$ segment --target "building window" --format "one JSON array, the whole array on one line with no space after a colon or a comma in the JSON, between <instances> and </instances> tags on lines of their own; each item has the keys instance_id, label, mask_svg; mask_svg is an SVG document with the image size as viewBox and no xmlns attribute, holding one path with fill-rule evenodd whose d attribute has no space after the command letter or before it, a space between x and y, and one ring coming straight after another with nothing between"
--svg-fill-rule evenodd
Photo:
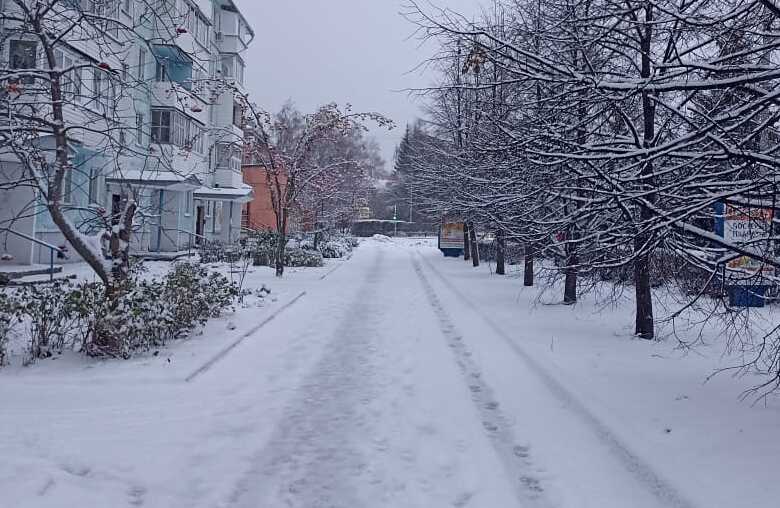
<instances>
[{"instance_id":1,"label":"building window","mask_svg":"<svg viewBox=\"0 0 780 508\"><path fill-rule=\"evenodd\" d=\"M229 169L233 171L239 172L241 165L241 153L240 149L230 144L224 143L220 143L216 145L216 167L219 169Z\"/></svg>"},{"instance_id":2,"label":"building window","mask_svg":"<svg viewBox=\"0 0 780 508\"><path fill-rule=\"evenodd\" d=\"M115 93L113 81L109 73L94 66L92 70L92 97L93 101L92 108L96 111L107 116L113 115Z\"/></svg>"},{"instance_id":3,"label":"building window","mask_svg":"<svg viewBox=\"0 0 780 508\"><path fill-rule=\"evenodd\" d=\"M223 203L224 202L220 201L215 202L213 218L213 233L220 233L222 230L223 208Z\"/></svg>"},{"instance_id":4,"label":"building window","mask_svg":"<svg viewBox=\"0 0 780 508\"><path fill-rule=\"evenodd\" d=\"M73 174L74 168L71 166L64 171L64 177L62 185L62 203L66 204L70 204L72 200Z\"/></svg>"},{"instance_id":5,"label":"building window","mask_svg":"<svg viewBox=\"0 0 780 508\"><path fill-rule=\"evenodd\" d=\"M10 40L10 67L14 70L28 70L32 71L36 68L37 54L37 42L33 41L17 40ZM30 84L34 83L34 77L30 76L23 76L19 81L26 84Z\"/></svg>"},{"instance_id":6,"label":"building window","mask_svg":"<svg viewBox=\"0 0 780 508\"><path fill-rule=\"evenodd\" d=\"M82 91L83 87L82 68L83 67L79 67L74 70L74 93L76 101L81 101L83 98Z\"/></svg>"},{"instance_id":7,"label":"building window","mask_svg":"<svg viewBox=\"0 0 780 508\"><path fill-rule=\"evenodd\" d=\"M191 215L192 211L193 199L193 191L189 191L184 194L185 205L184 207L186 216L187 215Z\"/></svg>"},{"instance_id":8,"label":"building window","mask_svg":"<svg viewBox=\"0 0 780 508\"><path fill-rule=\"evenodd\" d=\"M143 113L136 113L136 142L143 147L144 143L144 137L143 133L144 125L144 117Z\"/></svg>"},{"instance_id":9,"label":"building window","mask_svg":"<svg viewBox=\"0 0 780 508\"><path fill-rule=\"evenodd\" d=\"M71 70L62 74L61 80L63 96L65 100L72 100L73 98L76 86L75 72L72 68L75 63L74 59L63 51L59 49L54 50L56 65L61 70L71 69Z\"/></svg>"},{"instance_id":10,"label":"building window","mask_svg":"<svg viewBox=\"0 0 780 508\"><path fill-rule=\"evenodd\" d=\"M90 204L100 204L99 186L100 178L100 174L98 170L94 169L90 169L89 175L89 179L88 198Z\"/></svg>"},{"instance_id":11,"label":"building window","mask_svg":"<svg viewBox=\"0 0 780 508\"><path fill-rule=\"evenodd\" d=\"M227 55L222 55L220 60L222 61L220 66L221 72L223 78L233 78L234 76L233 56Z\"/></svg>"},{"instance_id":12,"label":"building window","mask_svg":"<svg viewBox=\"0 0 780 508\"><path fill-rule=\"evenodd\" d=\"M210 41L210 27L206 18L201 14L199 10L194 4L187 1L184 6L185 26L194 39L204 46L207 46Z\"/></svg>"},{"instance_id":13,"label":"building window","mask_svg":"<svg viewBox=\"0 0 780 508\"><path fill-rule=\"evenodd\" d=\"M167 144L171 143L171 120L172 110L152 110L152 116L151 129L152 141L155 143Z\"/></svg>"},{"instance_id":14,"label":"building window","mask_svg":"<svg viewBox=\"0 0 780 508\"><path fill-rule=\"evenodd\" d=\"M191 90L193 78L193 70L194 64L192 58L186 53L175 46L167 45L157 45L153 47L153 51L156 63L155 80L158 82L164 82L168 81L176 83L187 90Z\"/></svg>"},{"instance_id":15,"label":"building window","mask_svg":"<svg viewBox=\"0 0 780 508\"><path fill-rule=\"evenodd\" d=\"M234 101L233 110L233 124L238 127L241 128L243 124L243 109L241 105L236 101Z\"/></svg>"},{"instance_id":16,"label":"building window","mask_svg":"<svg viewBox=\"0 0 780 508\"><path fill-rule=\"evenodd\" d=\"M139 48L138 71L138 76L140 81L145 81L146 54L146 50L143 48Z\"/></svg>"},{"instance_id":17,"label":"building window","mask_svg":"<svg viewBox=\"0 0 780 508\"><path fill-rule=\"evenodd\" d=\"M195 151L199 153L203 153L204 143L203 139L204 137L202 126L181 112L176 110L166 109L152 109L152 138L153 142L163 144L172 144L179 147Z\"/></svg>"}]
</instances>

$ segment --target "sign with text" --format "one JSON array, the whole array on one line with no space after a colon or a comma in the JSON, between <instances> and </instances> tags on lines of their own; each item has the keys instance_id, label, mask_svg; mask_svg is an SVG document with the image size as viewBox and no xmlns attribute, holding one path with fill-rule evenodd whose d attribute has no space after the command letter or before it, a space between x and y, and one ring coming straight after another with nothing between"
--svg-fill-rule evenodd
<instances>
[{"instance_id":1,"label":"sign with text","mask_svg":"<svg viewBox=\"0 0 780 508\"><path fill-rule=\"evenodd\" d=\"M748 247L759 252L767 250L767 239L771 234L773 213L773 209L726 204L720 207L722 230L721 234L726 241L735 245ZM737 278L746 282L758 275L770 276L775 274L774 267L754 258L747 256L739 256L728 262L727 267L732 273L736 272L741 273Z\"/></svg>"}]
</instances>

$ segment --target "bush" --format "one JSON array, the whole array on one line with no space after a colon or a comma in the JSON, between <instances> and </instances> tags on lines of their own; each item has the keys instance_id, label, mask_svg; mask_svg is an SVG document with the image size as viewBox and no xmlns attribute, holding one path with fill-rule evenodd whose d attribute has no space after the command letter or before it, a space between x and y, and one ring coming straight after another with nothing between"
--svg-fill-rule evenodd
<instances>
[{"instance_id":1,"label":"bush","mask_svg":"<svg viewBox=\"0 0 780 508\"><path fill-rule=\"evenodd\" d=\"M51 357L54 353L61 352L67 344L71 343L74 335L78 334L79 317L76 311L72 297L73 286L70 281L57 281L49 285L31 285L20 288L16 296L16 312L19 318L27 317L29 332L26 362L32 362L37 359Z\"/></svg>"},{"instance_id":2,"label":"bush","mask_svg":"<svg viewBox=\"0 0 780 508\"><path fill-rule=\"evenodd\" d=\"M333 259L345 257L351 252L351 248L349 245L342 242L330 240L321 244L319 250L323 257L327 259Z\"/></svg>"},{"instance_id":3,"label":"bush","mask_svg":"<svg viewBox=\"0 0 780 508\"><path fill-rule=\"evenodd\" d=\"M169 341L185 338L196 328L206 323L209 319L218 317L227 309L231 307L239 293L238 286L219 273L214 272L210 273L205 267L187 262L177 264L161 281L141 281L136 283L123 295L114 311L106 314L109 326L119 326L128 351L146 350L164 345Z\"/></svg>"},{"instance_id":4,"label":"bush","mask_svg":"<svg viewBox=\"0 0 780 508\"><path fill-rule=\"evenodd\" d=\"M279 235L275 232L270 230L261 230L257 231L253 231L246 240L246 246L249 253L252 257L254 266L274 266L276 257L276 251L279 239Z\"/></svg>"},{"instance_id":5,"label":"bush","mask_svg":"<svg viewBox=\"0 0 780 508\"><path fill-rule=\"evenodd\" d=\"M332 259L345 257L352 252L352 250L358 246L359 242L356 238L349 235L334 235L325 242L321 242L319 246L319 250L323 257L327 259Z\"/></svg>"},{"instance_id":6,"label":"bush","mask_svg":"<svg viewBox=\"0 0 780 508\"><path fill-rule=\"evenodd\" d=\"M285 265L289 267L321 267L324 265L323 256L318 251L306 250L299 248L287 248L285 254Z\"/></svg>"},{"instance_id":7,"label":"bush","mask_svg":"<svg viewBox=\"0 0 780 508\"><path fill-rule=\"evenodd\" d=\"M7 347L11 328L15 318L15 301L4 293L0 293L0 367L5 365L7 362Z\"/></svg>"},{"instance_id":8,"label":"bush","mask_svg":"<svg viewBox=\"0 0 780 508\"><path fill-rule=\"evenodd\" d=\"M95 356L110 354L98 347L99 339L107 334L121 339L120 351L110 351L111 355L127 358L135 351L162 346L168 341L184 338L198 326L204 324L211 318L218 317L233 304L239 293L238 286L219 273L211 273L200 265L184 262L177 264L162 280L142 280L134 273L125 291L117 300L110 301L106 298L105 287L99 283L83 283L76 285L69 282L60 282L47 286L28 286L20 290L12 307L6 297L0 300L0 359L4 360L7 329L5 315L15 316L29 322L29 336L28 361L48 357L68 347ZM13 308L13 312L6 312L6 308Z\"/></svg>"}]
</instances>

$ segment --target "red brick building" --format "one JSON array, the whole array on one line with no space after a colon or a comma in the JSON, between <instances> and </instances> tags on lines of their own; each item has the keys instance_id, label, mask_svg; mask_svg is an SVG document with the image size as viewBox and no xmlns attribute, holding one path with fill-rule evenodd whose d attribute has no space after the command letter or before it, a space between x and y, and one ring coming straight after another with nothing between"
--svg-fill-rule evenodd
<instances>
[{"instance_id":1,"label":"red brick building","mask_svg":"<svg viewBox=\"0 0 780 508\"><path fill-rule=\"evenodd\" d=\"M276 230L276 218L273 207L271 193L265 169L261 166L251 165L245 165L242 169L244 183L252 187L254 196L252 201L245 203L242 216L242 226L251 229L269 229ZM282 174L280 177L283 185L286 184L286 178Z\"/></svg>"}]
</instances>

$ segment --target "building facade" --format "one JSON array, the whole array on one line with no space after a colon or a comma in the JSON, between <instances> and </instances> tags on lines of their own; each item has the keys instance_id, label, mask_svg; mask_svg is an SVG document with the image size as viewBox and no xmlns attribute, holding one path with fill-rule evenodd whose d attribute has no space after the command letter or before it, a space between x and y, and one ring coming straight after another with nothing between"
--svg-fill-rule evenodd
<instances>
[{"instance_id":1,"label":"building facade","mask_svg":"<svg viewBox=\"0 0 780 508\"><path fill-rule=\"evenodd\" d=\"M252 188L243 182L241 167L243 141L244 67L242 54L253 39L253 31L232 0L75 0L52 3L64 11L55 13L52 23L66 34L55 46L55 70L62 71L66 126L74 126L69 132L69 171L62 190L67 217L86 235L95 234L132 199L138 206L133 226L131 254L178 252L204 241L235 242L241 233L242 204L252 199ZM0 265L47 263L51 252L45 244L64 249L57 262L78 261L46 210L41 185L30 184L30 173L19 148L0 145ZM52 101L35 76L36 70L52 71L45 49L14 15L14 6L5 1L0 20L0 68L5 68L11 77L16 69L21 77L8 80L3 98L8 100L4 113L11 125L20 124L25 105L40 93L44 104ZM98 21L69 27L67 20L77 15ZM44 131L34 143L46 153L47 136Z\"/></svg>"}]
</instances>

